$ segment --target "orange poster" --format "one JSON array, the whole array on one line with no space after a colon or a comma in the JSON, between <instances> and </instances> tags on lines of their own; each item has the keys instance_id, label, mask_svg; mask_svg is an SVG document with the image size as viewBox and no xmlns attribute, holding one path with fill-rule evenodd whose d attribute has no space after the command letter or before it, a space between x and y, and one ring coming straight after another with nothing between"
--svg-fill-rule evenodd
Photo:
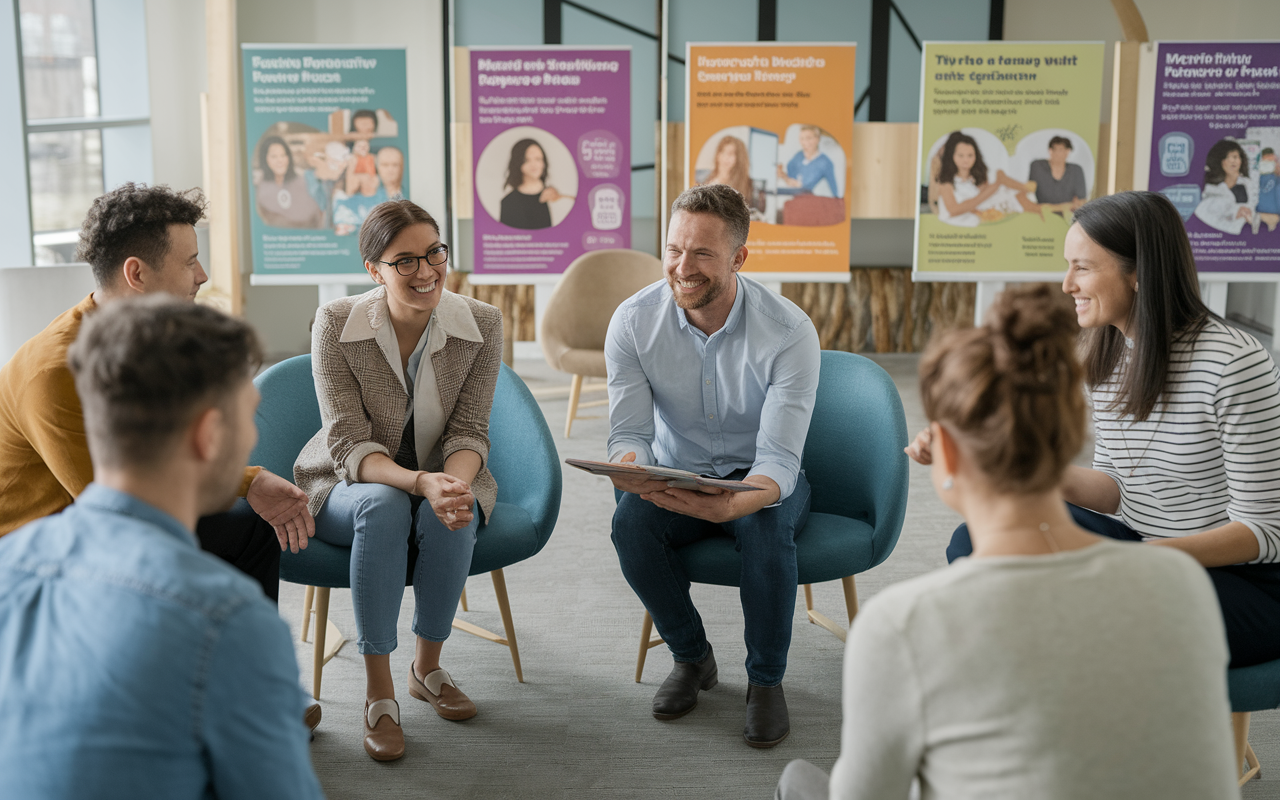
<instances>
[{"instance_id":1,"label":"orange poster","mask_svg":"<svg viewBox=\"0 0 1280 800\"><path fill-rule=\"evenodd\" d=\"M752 219L745 272L784 274L789 281L800 278L796 273L811 273L818 279L849 274L849 187L854 108L855 44L794 44L761 42L742 44L688 44L687 52L685 186L720 182L741 191L751 207Z\"/></svg>"}]
</instances>

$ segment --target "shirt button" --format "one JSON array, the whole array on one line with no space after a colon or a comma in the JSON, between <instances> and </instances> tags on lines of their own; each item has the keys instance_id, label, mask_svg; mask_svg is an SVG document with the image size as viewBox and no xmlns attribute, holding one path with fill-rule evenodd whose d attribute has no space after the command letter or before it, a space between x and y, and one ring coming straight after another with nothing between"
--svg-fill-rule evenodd
<instances>
[{"instance_id":1,"label":"shirt button","mask_svg":"<svg viewBox=\"0 0 1280 800\"><path fill-rule=\"evenodd\" d=\"M705 381L706 385L710 385L711 384L711 380L707 380Z\"/></svg>"},{"instance_id":2,"label":"shirt button","mask_svg":"<svg viewBox=\"0 0 1280 800\"><path fill-rule=\"evenodd\" d=\"M715 464L722 464L723 462L723 458L715 458L714 461Z\"/></svg>"},{"instance_id":3,"label":"shirt button","mask_svg":"<svg viewBox=\"0 0 1280 800\"><path fill-rule=\"evenodd\" d=\"M708 419L714 419L714 414L710 414L712 415L708 415Z\"/></svg>"}]
</instances>

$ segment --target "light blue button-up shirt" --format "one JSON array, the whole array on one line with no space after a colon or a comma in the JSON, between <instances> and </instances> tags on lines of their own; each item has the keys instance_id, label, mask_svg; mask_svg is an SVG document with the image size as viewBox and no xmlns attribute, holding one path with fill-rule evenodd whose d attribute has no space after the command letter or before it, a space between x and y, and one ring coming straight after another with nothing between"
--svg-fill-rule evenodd
<instances>
[{"instance_id":1,"label":"light blue button-up shirt","mask_svg":"<svg viewBox=\"0 0 1280 800\"><path fill-rule=\"evenodd\" d=\"M806 314L793 303L737 273L737 295L724 327L708 336L693 325L675 303L666 281L655 283L625 301L612 316L605 345L610 405L609 459L614 460L633 451L639 464L659 464L721 477L744 467L777 482L784 500L794 489L816 395L821 355L816 330Z\"/></svg>"},{"instance_id":2,"label":"light blue button-up shirt","mask_svg":"<svg viewBox=\"0 0 1280 800\"><path fill-rule=\"evenodd\" d=\"M312 769L297 665L288 629L256 583L198 547L193 534L172 517L134 497L91 483L70 508L0 537L0 798L318 798L323 796Z\"/></svg>"}]
</instances>

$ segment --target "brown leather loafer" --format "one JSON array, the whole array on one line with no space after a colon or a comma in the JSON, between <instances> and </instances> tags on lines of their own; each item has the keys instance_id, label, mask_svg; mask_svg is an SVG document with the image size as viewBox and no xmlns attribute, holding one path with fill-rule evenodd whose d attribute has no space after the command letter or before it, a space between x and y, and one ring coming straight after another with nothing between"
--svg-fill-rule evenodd
<instances>
[{"instance_id":1,"label":"brown leather loafer","mask_svg":"<svg viewBox=\"0 0 1280 800\"><path fill-rule=\"evenodd\" d=\"M430 703L440 717L453 721L465 720L474 717L477 713L476 706L456 685L447 671L442 668L435 670L422 678L418 678L412 662L409 677L409 691L411 696Z\"/></svg>"},{"instance_id":2,"label":"brown leather loafer","mask_svg":"<svg viewBox=\"0 0 1280 800\"><path fill-rule=\"evenodd\" d=\"M404 755L404 735L400 724L398 703L392 699L382 699L371 704L366 701L364 719L364 749L376 761L384 762L397 760Z\"/></svg>"},{"instance_id":3,"label":"brown leather loafer","mask_svg":"<svg viewBox=\"0 0 1280 800\"><path fill-rule=\"evenodd\" d=\"M320 723L322 716L322 709L319 703L312 703L306 709L304 713L304 722L310 731L314 732Z\"/></svg>"}]
</instances>

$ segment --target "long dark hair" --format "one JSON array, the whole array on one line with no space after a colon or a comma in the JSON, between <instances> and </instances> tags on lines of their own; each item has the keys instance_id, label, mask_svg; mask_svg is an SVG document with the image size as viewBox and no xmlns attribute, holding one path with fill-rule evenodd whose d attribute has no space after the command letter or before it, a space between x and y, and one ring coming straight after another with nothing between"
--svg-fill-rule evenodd
<instances>
[{"instance_id":1,"label":"long dark hair","mask_svg":"<svg viewBox=\"0 0 1280 800\"><path fill-rule=\"evenodd\" d=\"M959 131L950 134L943 147L939 177L939 184L950 184L959 172L954 162L954 155L957 145L962 143L970 145L975 153L975 161L970 173L977 187L984 185L988 182L988 170L976 141L971 137Z\"/></svg>"},{"instance_id":2,"label":"long dark hair","mask_svg":"<svg viewBox=\"0 0 1280 800\"><path fill-rule=\"evenodd\" d=\"M1120 378L1114 408L1139 421L1148 419L1166 386L1173 343L1198 334L1213 315L1201 299L1195 263L1181 216L1171 202L1161 194L1147 191L1129 191L1092 200L1075 211L1074 221L1096 243L1116 257L1125 276L1135 275L1139 286L1126 325L1134 340L1132 357ZM1119 366L1127 346L1123 333L1109 325L1083 332L1083 358L1088 385L1095 387L1110 379Z\"/></svg>"},{"instance_id":3,"label":"long dark hair","mask_svg":"<svg viewBox=\"0 0 1280 800\"><path fill-rule=\"evenodd\" d=\"M540 179L545 185L548 175L548 168L546 150L536 140L527 138L518 141L513 147L508 167L505 185L517 190L523 179L522 168L528 148L535 145L542 152L544 160L544 167Z\"/></svg>"},{"instance_id":4,"label":"long dark hair","mask_svg":"<svg viewBox=\"0 0 1280 800\"><path fill-rule=\"evenodd\" d=\"M296 176L293 160L293 155L289 146L282 137L273 135L265 138L261 141L259 152L260 169L262 170L264 180L273 180L274 174L269 166L267 157L270 147L274 144L279 144L284 150L290 161L284 176L286 181L292 181Z\"/></svg>"},{"instance_id":5,"label":"long dark hair","mask_svg":"<svg viewBox=\"0 0 1280 800\"><path fill-rule=\"evenodd\" d=\"M1223 160L1233 151L1239 154L1240 160L1240 177L1248 177L1249 173L1247 155L1241 146L1235 141L1228 139L1222 139L1215 143L1209 150L1206 156L1205 175L1205 184L1209 185L1221 183L1225 180L1226 174L1222 164Z\"/></svg>"}]
</instances>

